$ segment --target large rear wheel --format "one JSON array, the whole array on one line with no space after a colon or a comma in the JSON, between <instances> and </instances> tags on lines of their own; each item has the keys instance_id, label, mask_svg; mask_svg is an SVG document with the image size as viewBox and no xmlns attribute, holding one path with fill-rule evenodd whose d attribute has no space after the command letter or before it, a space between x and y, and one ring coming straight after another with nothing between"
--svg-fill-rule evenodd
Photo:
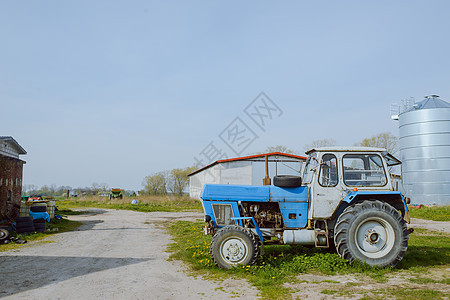
<instances>
[{"instance_id":1,"label":"large rear wheel","mask_svg":"<svg viewBox=\"0 0 450 300\"><path fill-rule=\"evenodd\" d=\"M221 229L213 236L211 244L210 252L213 260L217 266L224 269L228 269L240 265L251 265L255 262L258 255L258 247L257 242L253 234L245 228L235 225L227 226Z\"/></svg>"},{"instance_id":2,"label":"large rear wheel","mask_svg":"<svg viewBox=\"0 0 450 300\"><path fill-rule=\"evenodd\" d=\"M395 266L403 257L408 245L408 233L405 221L397 210L387 203L376 200L365 200L367 201L346 208L339 218L336 224L334 240L338 254L343 258L352 262L356 260L369 265L382 267L389 266Z\"/></svg>"}]
</instances>

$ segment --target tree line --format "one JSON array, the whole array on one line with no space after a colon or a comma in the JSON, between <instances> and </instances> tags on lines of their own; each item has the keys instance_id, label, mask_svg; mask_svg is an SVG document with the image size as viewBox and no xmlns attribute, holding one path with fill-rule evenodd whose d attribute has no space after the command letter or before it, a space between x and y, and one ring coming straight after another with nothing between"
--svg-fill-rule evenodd
<instances>
[{"instance_id":1,"label":"tree line","mask_svg":"<svg viewBox=\"0 0 450 300\"><path fill-rule=\"evenodd\" d=\"M56 197L65 197L69 190L69 196L88 196L105 195L109 195L111 189L108 184L104 183L94 183L90 186L86 187L80 187L74 188L70 186L56 186L55 184L49 185L45 185L40 187L32 184L24 184L22 187L22 194L29 196L34 195L38 195ZM131 190L124 190L123 193L127 196L131 196L136 195L136 192Z\"/></svg>"},{"instance_id":2,"label":"tree line","mask_svg":"<svg viewBox=\"0 0 450 300\"><path fill-rule=\"evenodd\" d=\"M139 191L125 190L122 192L127 196L134 196L138 193L140 195L166 195L171 194L177 196L181 196L187 193L189 179L188 174L189 174L197 169L194 167L188 167L184 168L176 168L169 171L161 171L145 177L142 184L143 185L143 189ZM69 191L69 196L86 196L109 195L111 189L107 183L94 183L91 186L82 188L81 187L75 188L68 186L45 185L40 187L32 184L24 184L22 188L23 195L39 195L57 197L65 197Z\"/></svg>"},{"instance_id":3,"label":"tree line","mask_svg":"<svg viewBox=\"0 0 450 300\"><path fill-rule=\"evenodd\" d=\"M194 167L187 167L185 168L176 168L169 171L165 171L157 172L145 177L142 184L144 188L141 193L149 195L166 195L170 193L174 195L181 196L187 192L187 190L189 179L188 175L193 172L198 168Z\"/></svg>"}]
</instances>

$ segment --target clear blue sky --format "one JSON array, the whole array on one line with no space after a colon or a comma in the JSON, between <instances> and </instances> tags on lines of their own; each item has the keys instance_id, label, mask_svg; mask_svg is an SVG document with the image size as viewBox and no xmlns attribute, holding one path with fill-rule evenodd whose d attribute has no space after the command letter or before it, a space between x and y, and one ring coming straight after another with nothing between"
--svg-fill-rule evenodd
<instances>
[{"instance_id":1,"label":"clear blue sky","mask_svg":"<svg viewBox=\"0 0 450 300\"><path fill-rule=\"evenodd\" d=\"M367 137L386 131L398 134L397 122L390 120L390 104L412 96L419 102L424 95L435 93L450 101L450 1L443 1L128 1L22 1L0 2L0 135L13 136L25 149L24 184L52 184L76 187L90 186L93 182L107 183L111 186L139 190L144 177L155 172L194 164L194 159L211 141L230 156L235 156L218 137L237 116L259 136L242 153L262 152L268 146L280 144L299 151L314 139L333 138L341 145L352 145ZM266 123L265 132L255 125L243 111L263 90L282 111Z\"/></svg>"}]
</instances>

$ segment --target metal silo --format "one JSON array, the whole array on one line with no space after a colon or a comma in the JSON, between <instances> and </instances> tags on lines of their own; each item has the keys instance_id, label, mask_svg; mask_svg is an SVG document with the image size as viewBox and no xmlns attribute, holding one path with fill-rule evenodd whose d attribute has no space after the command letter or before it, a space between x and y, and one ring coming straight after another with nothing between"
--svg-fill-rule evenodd
<instances>
[{"instance_id":1,"label":"metal silo","mask_svg":"<svg viewBox=\"0 0 450 300\"><path fill-rule=\"evenodd\" d=\"M397 117L399 122L400 145L400 149L402 164L402 173L403 187L407 197L411 197L411 203L420 204L427 204L450 205L450 103L440 99L438 95L426 96L423 101L414 104L410 101L404 102Z\"/></svg>"}]
</instances>

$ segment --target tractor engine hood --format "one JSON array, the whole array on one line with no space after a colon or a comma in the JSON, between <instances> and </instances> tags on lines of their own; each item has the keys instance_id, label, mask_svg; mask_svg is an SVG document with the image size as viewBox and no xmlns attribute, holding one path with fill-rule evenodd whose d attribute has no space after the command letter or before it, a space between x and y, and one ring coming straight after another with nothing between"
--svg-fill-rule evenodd
<instances>
[{"instance_id":1,"label":"tractor engine hood","mask_svg":"<svg viewBox=\"0 0 450 300\"><path fill-rule=\"evenodd\" d=\"M275 186L259 186L237 185L209 184L205 184L201 198L204 200L241 201L276 202L307 202L308 190L306 186L304 186L293 188L283 188Z\"/></svg>"}]
</instances>

